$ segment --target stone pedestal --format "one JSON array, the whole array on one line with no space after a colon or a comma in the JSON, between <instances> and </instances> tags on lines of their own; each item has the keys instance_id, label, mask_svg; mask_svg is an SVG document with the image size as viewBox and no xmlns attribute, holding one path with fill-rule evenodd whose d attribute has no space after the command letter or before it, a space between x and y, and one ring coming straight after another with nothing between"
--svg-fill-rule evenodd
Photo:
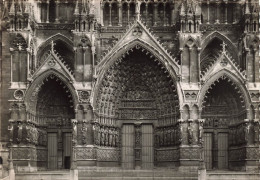
<instances>
[{"instance_id":1,"label":"stone pedestal","mask_svg":"<svg viewBox=\"0 0 260 180\"><path fill-rule=\"evenodd\" d=\"M180 145L180 157L179 161L180 163L179 170L183 172L197 172L199 166L200 158L200 147L198 146L187 146L182 145L181 147Z\"/></svg>"},{"instance_id":2,"label":"stone pedestal","mask_svg":"<svg viewBox=\"0 0 260 180\"><path fill-rule=\"evenodd\" d=\"M78 180L78 170L76 169L72 169L74 170L70 170L70 180Z\"/></svg>"},{"instance_id":3,"label":"stone pedestal","mask_svg":"<svg viewBox=\"0 0 260 180\"><path fill-rule=\"evenodd\" d=\"M17 171L22 172L32 172L37 171L37 151L35 146L21 145L17 146L12 146L12 158L13 166L17 168Z\"/></svg>"}]
</instances>

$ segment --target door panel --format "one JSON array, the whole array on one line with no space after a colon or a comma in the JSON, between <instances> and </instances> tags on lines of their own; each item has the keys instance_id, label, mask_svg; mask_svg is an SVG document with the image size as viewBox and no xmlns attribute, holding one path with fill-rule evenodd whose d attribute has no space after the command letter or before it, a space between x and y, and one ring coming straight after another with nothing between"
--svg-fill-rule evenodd
<instances>
[{"instance_id":1,"label":"door panel","mask_svg":"<svg viewBox=\"0 0 260 180\"><path fill-rule=\"evenodd\" d=\"M141 139L142 144L141 159L142 165L142 169L149 169L153 168L154 160L154 152L153 143L154 145L153 138L153 126L151 125L142 125L141 129L142 133L142 141Z\"/></svg>"},{"instance_id":2,"label":"door panel","mask_svg":"<svg viewBox=\"0 0 260 180\"><path fill-rule=\"evenodd\" d=\"M227 169L228 167L228 133L218 133L218 168L221 169Z\"/></svg>"},{"instance_id":3,"label":"door panel","mask_svg":"<svg viewBox=\"0 0 260 180\"><path fill-rule=\"evenodd\" d=\"M203 154L206 167L206 169L212 169L212 133L204 133L203 139L204 145L204 150Z\"/></svg>"},{"instance_id":4,"label":"door panel","mask_svg":"<svg viewBox=\"0 0 260 180\"><path fill-rule=\"evenodd\" d=\"M70 133L64 133L63 136L63 161L64 167L65 169L69 169L70 167L71 154L72 150L72 134Z\"/></svg>"},{"instance_id":5,"label":"door panel","mask_svg":"<svg viewBox=\"0 0 260 180\"><path fill-rule=\"evenodd\" d=\"M57 153L57 133L48 133L48 168L51 169L57 169L58 164Z\"/></svg>"},{"instance_id":6,"label":"door panel","mask_svg":"<svg viewBox=\"0 0 260 180\"><path fill-rule=\"evenodd\" d=\"M134 134L135 132L134 125L123 125L122 132L122 167L125 169L133 169L134 167Z\"/></svg>"}]
</instances>

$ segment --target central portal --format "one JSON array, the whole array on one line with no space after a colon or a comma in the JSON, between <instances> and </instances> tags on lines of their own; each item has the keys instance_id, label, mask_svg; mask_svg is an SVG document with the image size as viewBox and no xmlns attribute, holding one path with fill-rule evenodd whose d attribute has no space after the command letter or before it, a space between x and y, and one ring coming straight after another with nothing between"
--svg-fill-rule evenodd
<instances>
[{"instance_id":1,"label":"central portal","mask_svg":"<svg viewBox=\"0 0 260 180\"><path fill-rule=\"evenodd\" d=\"M103 79L100 83L97 96L96 105L97 114L96 115L95 143L100 150L99 151L111 153L111 155L106 153L106 157L100 158L99 162L107 166L112 163L117 166L120 164L123 169L153 169L158 161L156 156L161 144L156 144L154 138L159 136L161 139L168 138L168 135L159 134L158 129L165 129L169 126L175 124L179 116L179 99L177 94L176 85L168 71L161 61L150 52L142 46L136 45L125 54L107 69ZM116 141L115 145L112 143L114 138L115 137ZM113 132L116 128L116 133ZM167 144L166 141L161 140Z\"/></svg>"},{"instance_id":2,"label":"central portal","mask_svg":"<svg viewBox=\"0 0 260 180\"><path fill-rule=\"evenodd\" d=\"M122 167L125 169L149 169L153 168L154 159L153 134L153 128L152 124L134 125L136 124L125 124L122 128Z\"/></svg>"}]
</instances>

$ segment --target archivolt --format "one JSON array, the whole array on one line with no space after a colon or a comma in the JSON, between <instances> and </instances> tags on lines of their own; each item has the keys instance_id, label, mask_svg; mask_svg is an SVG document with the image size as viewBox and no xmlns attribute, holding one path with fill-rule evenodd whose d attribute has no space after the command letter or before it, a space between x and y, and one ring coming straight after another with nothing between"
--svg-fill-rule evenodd
<instances>
[{"instance_id":1,"label":"archivolt","mask_svg":"<svg viewBox=\"0 0 260 180\"><path fill-rule=\"evenodd\" d=\"M71 94L71 99L73 103L73 105L75 108L78 102L78 96L75 89L71 83L71 81L63 75L57 71L53 69L46 71L35 79L32 83L27 90L25 94L25 101L28 112L29 111L32 113L36 113L36 106L37 102L38 94L45 82L48 81L48 78L55 78L57 82L61 84L66 92L66 93Z\"/></svg>"},{"instance_id":2,"label":"archivolt","mask_svg":"<svg viewBox=\"0 0 260 180\"><path fill-rule=\"evenodd\" d=\"M217 73L208 79L205 83L200 92L199 99L199 106L202 107L203 105L204 100L206 96L207 91L217 82L220 80L218 79L227 79L227 80L234 88L240 96L240 100L242 104L247 108L245 109L249 109L251 102L250 96L247 90L244 86L243 83L244 83L243 80L240 79L234 75L230 72L226 70L221 70L221 71Z\"/></svg>"},{"instance_id":3,"label":"archivolt","mask_svg":"<svg viewBox=\"0 0 260 180\"><path fill-rule=\"evenodd\" d=\"M178 94L179 102L183 102L183 96L178 83L177 84L178 77L178 73L179 67L175 64L173 64L164 58L162 54L155 48L154 48L145 42L144 42L139 39L138 39L131 42L117 50L115 50L115 53L110 56L104 61L100 62L100 63L97 67L97 69L98 77L94 87L91 96L91 100L94 108L95 110L96 105L96 101L98 94L98 89L99 89L103 79L105 77L106 73L111 66L116 65L121 62L124 57L134 51L132 50L135 49L139 49L143 52L149 57L151 61L156 61L158 65L160 65L164 72L169 74L167 76L171 77L171 79L175 81L175 85L177 89Z\"/></svg>"}]
</instances>

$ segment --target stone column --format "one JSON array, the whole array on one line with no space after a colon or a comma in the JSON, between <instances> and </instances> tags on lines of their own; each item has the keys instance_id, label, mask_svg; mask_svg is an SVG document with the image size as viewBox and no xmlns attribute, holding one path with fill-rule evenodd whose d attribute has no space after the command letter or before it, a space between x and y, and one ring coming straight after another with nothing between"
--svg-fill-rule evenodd
<instances>
[{"instance_id":1,"label":"stone column","mask_svg":"<svg viewBox=\"0 0 260 180\"><path fill-rule=\"evenodd\" d=\"M86 60L85 55L86 57L86 51L87 47L82 47L83 57L83 76L82 81L85 81L85 73L86 75L85 70Z\"/></svg>"},{"instance_id":2,"label":"stone column","mask_svg":"<svg viewBox=\"0 0 260 180\"><path fill-rule=\"evenodd\" d=\"M13 80L13 67L12 69L13 63L13 55L14 49L12 48L10 48L10 58L11 56L10 60L11 58L10 63L10 70L11 68L10 76L11 80L10 81L12 84Z\"/></svg>"},{"instance_id":3,"label":"stone column","mask_svg":"<svg viewBox=\"0 0 260 180\"><path fill-rule=\"evenodd\" d=\"M104 26L103 17L104 19L103 15L104 7L104 3L102 2L100 2L100 8L101 6L100 11L100 22L101 26Z\"/></svg>"},{"instance_id":4,"label":"stone column","mask_svg":"<svg viewBox=\"0 0 260 180\"><path fill-rule=\"evenodd\" d=\"M131 4L127 3L127 21L129 25L130 12L130 5Z\"/></svg>"},{"instance_id":5,"label":"stone column","mask_svg":"<svg viewBox=\"0 0 260 180\"><path fill-rule=\"evenodd\" d=\"M27 79L29 77L30 73L30 57L32 52L31 52L30 48L26 48L27 54Z\"/></svg>"},{"instance_id":6,"label":"stone column","mask_svg":"<svg viewBox=\"0 0 260 180\"><path fill-rule=\"evenodd\" d=\"M122 3L120 2L118 2L118 26L122 26Z\"/></svg>"},{"instance_id":7,"label":"stone column","mask_svg":"<svg viewBox=\"0 0 260 180\"><path fill-rule=\"evenodd\" d=\"M109 3L109 26L112 26L112 3Z\"/></svg>"},{"instance_id":8,"label":"stone column","mask_svg":"<svg viewBox=\"0 0 260 180\"><path fill-rule=\"evenodd\" d=\"M170 5L171 13L170 25L172 25L170 26L174 25L174 5L172 2Z\"/></svg>"},{"instance_id":9,"label":"stone column","mask_svg":"<svg viewBox=\"0 0 260 180\"><path fill-rule=\"evenodd\" d=\"M49 23L49 2L50 4L49 0L46 1L47 5L47 11L46 15L47 15L46 19L46 23Z\"/></svg>"},{"instance_id":10,"label":"stone column","mask_svg":"<svg viewBox=\"0 0 260 180\"><path fill-rule=\"evenodd\" d=\"M154 3L153 16L153 26L157 26L157 21L158 17L157 19L158 13L158 4L156 3Z\"/></svg>"},{"instance_id":11,"label":"stone column","mask_svg":"<svg viewBox=\"0 0 260 180\"><path fill-rule=\"evenodd\" d=\"M92 59L92 72L93 74L91 75L95 77L96 75L95 62L95 57L96 49L94 45L91 47Z\"/></svg>"},{"instance_id":12,"label":"stone column","mask_svg":"<svg viewBox=\"0 0 260 180\"><path fill-rule=\"evenodd\" d=\"M237 12L236 5L238 4L234 3L233 4L232 10L233 18L233 24L235 24L237 20L236 14Z\"/></svg>"},{"instance_id":13,"label":"stone column","mask_svg":"<svg viewBox=\"0 0 260 180\"><path fill-rule=\"evenodd\" d=\"M228 14L228 10L227 12L228 6L227 8L228 4L228 1L224 1L225 3L225 24L229 23L228 22L228 18L227 20Z\"/></svg>"},{"instance_id":14,"label":"stone column","mask_svg":"<svg viewBox=\"0 0 260 180\"><path fill-rule=\"evenodd\" d=\"M145 3L145 21L147 25L148 17L148 3Z\"/></svg>"},{"instance_id":15,"label":"stone column","mask_svg":"<svg viewBox=\"0 0 260 180\"><path fill-rule=\"evenodd\" d=\"M190 47L188 48L189 54L188 52L189 56L188 60L189 72L188 77L189 81L187 82L191 82L191 61L192 53L191 55L192 51L192 48Z\"/></svg>"},{"instance_id":16,"label":"stone column","mask_svg":"<svg viewBox=\"0 0 260 180\"><path fill-rule=\"evenodd\" d=\"M166 22L166 16L165 7L166 5L164 1L163 6L163 25L166 26L167 25Z\"/></svg>"},{"instance_id":17,"label":"stone column","mask_svg":"<svg viewBox=\"0 0 260 180\"><path fill-rule=\"evenodd\" d=\"M207 24L211 23L210 22L210 2L211 1L207 0Z\"/></svg>"},{"instance_id":18,"label":"stone column","mask_svg":"<svg viewBox=\"0 0 260 180\"><path fill-rule=\"evenodd\" d=\"M55 22L58 23L59 23L59 2L60 4L59 0L56 0L55 13L56 18L55 16Z\"/></svg>"},{"instance_id":19,"label":"stone column","mask_svg":"<svg viewBox=\"0 0 260 180\"><path fill-rule=\"evenodd\" d=\"M220 3L218 0L216 3L216 18L215 16L216 20L215 18L215 24L219 24L219 13L220 15L219 10Z\"/></svg>"},{"instance_id":20,"label":"stone column","mask_svg":"<svg viewBox=\"0 0 260 180\"><path fill-rule=\"evenodd\" d=\"M257 57L258 55L257 54L258 50L255 48L254 47L252 54L253 52L253 60L254 66L253 64L254 69L253 67L254 77L254 82L259 82L259 59ZM259 50L260 52L260 49Z\"/></svg>"}]
</instances>

